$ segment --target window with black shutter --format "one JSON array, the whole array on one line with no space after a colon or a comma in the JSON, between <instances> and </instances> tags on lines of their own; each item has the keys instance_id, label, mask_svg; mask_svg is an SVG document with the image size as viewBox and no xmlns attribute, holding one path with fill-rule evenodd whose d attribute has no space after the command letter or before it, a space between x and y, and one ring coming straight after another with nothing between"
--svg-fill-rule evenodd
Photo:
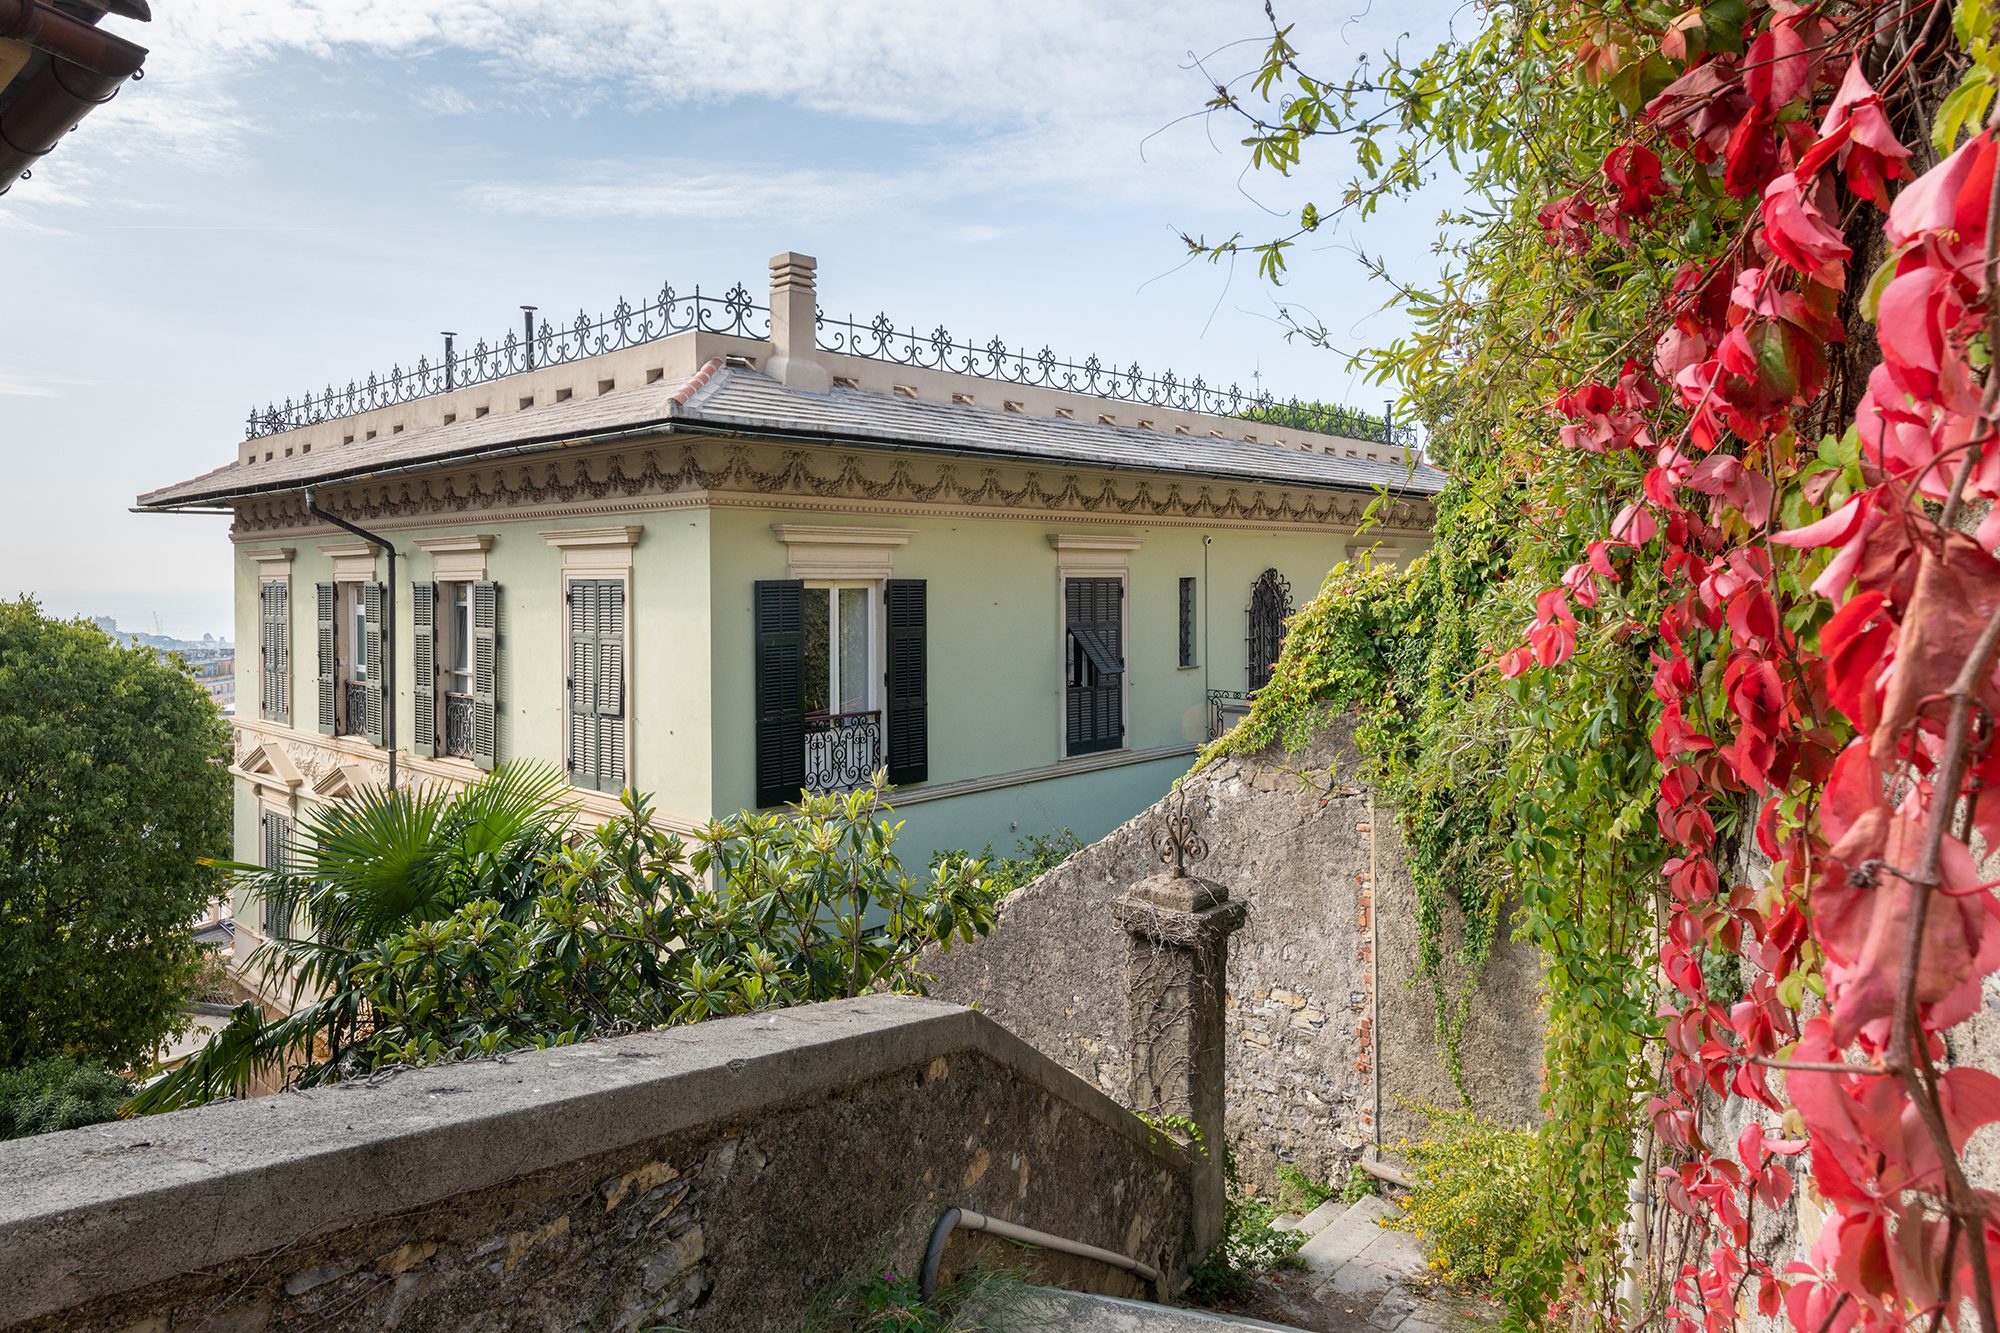
<instances>
[{"instance_id":1,"label":"window with black shutter","mask_svg":"<svg viewBox=\"0 0 2000 1333\"><path fill-rule=\"evenodd\" d=\"M261 673L260 712L265 719L289 724L289 652L289 582L284 580L265 580L260 585L260 663Z\"/></svg>"},{"instance_id":2,"label":"window with black shutter","mask_svg":"<svg viewBox=\"0 0 2000 1333\"><path fill-rule=\"evenodd\" d=\"M568 749L570 778L578 785L613 793L621 793L626 783L625 642L626 585L620 579L570 581L567 592L569 629L568 714ZM478 631L479 607L475 604L475 654L479 648Z\"/></svg>"},{"instance_id":3,"label":"window with black shutter","mask_svg":"<svg viewBox=\"0 0 2000 1333\"><path fill-rule=\"evenodd\" d=\"M1072 578L1065 581L1066 658L1065 725L1068 754L1073 756L1122 749L1125 665L1123 641L1123 584L1118 578Z\"/></svg>"},{"instance_id":4,"label":"window with black shutter","mask_svg":"<svg viewBox=\"0 0 2000 1333\"><path fill-rule=\"evenodd\" d=\"M927 693L927 586L925 580L889 579L885 585L887 632L887 716L886 763L888 782L899 786L928 780Z\"/></svg>"},{"instance_id":5,"label":"window with black shutter","mask_svg":"<svg viewBox=\"0 0 2000 1333\"><path fill-rule=\"evenodd\" d=\"M759 806L783 805L799 800L806 782L805 730L804 609L805 586L801 580L756 581L753 592L753 616L755 640L755 755L756 801Z\"/></svg>"}]
</instances>

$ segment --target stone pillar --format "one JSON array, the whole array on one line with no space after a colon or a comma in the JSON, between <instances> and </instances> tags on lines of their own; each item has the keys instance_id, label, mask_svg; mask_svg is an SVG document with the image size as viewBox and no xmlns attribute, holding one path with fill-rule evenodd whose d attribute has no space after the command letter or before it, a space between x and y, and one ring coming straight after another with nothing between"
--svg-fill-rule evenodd
<instances>
[{"instance_id":1,"label":"stone pillar","mask_svg":"<svg viewBox=\"0 0 2000 1333\"><path fill-rule=\"evenodd\" d=\"M817 361L816 334L817 319L816 258L788 251L770 259L770 287L771 345L774 352L764 367L767 373L787 386L812 392L824 392L831 388L831 374Z\"/></svg>"},{"instance_id":2,"label":"stone pillar","mask_svg":"<svg viewBox=\"0 0 2000 1333\"><path fill-rule=\"evenodd\" d=\"M1193 1185L1192 1253L1197 1259L1223 1238L1226 1189L1224 1170L1225 1134L1224 1006L1228 936L1245 922L1246 904L1230 900L1224 886L1205 879L1164 874L1145 879L1113 903L1114 918L1127 933L1126 985L1131 1036L1131 1108L1141 1112L1185 1117L1201 1129L1204 1152L1196 1161Z\"/></svg>"}]
</instances>

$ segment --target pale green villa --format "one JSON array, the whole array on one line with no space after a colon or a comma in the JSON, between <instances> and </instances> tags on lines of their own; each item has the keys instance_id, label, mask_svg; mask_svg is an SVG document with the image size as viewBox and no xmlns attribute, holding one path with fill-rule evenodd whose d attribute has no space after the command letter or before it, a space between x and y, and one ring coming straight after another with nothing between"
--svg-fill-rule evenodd
<instances>
[{"instance_id":1,"label":"pale green villa","mask_svg":"<svg viewBox=\"0 0 2000 1333\"><path fill-rule=\"evenodd\" d=\"M819 316L811 258L775 258L768 306L738 288L723 298L677 295L508 340L255 414L236 458L213 473L139 497L143 511L222 510L234 515L239 668L237 855L262 860L307 805L383 779L461 782L513 757L545 760L570 772L586 812L607 813L627 785L654 793L661 819L676 828L889 774L905 824L905 860L1066 827L1095 838L1162 795L1202 741L1267 674L1293 594L1363 547L1393 561L1424 547L1439 474L1408 457L1400 434L1378 417L1277 403L1140 373ZM249 943L286 924L238 917Z\"/></svg>"}]
</instances>

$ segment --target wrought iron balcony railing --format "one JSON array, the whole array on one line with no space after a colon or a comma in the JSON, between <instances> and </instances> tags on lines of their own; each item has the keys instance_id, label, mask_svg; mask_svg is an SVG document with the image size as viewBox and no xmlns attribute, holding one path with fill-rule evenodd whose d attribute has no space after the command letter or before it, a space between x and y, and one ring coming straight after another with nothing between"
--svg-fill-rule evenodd
<instances>
[{"instance_id":1,"label":"wrought iron balcony railing","mask_svg":"<svg viewBox=\"0 0 2000 1333\"><path fill-rule=\"evenodd\" d=\"M246 438L252 439L387 407L696 330L763 340L770 336L770 312L739 282L719 297L700 290L681 294L670 284L637 306L621 298L609 314L594 319L581 311L563 327L536 320L534 307L524 307L524 325L496 340L479 340L468 353L457 350L456 334L446 333L441 358L421 357L406 370L400 363L387 372L250 411ZM1136 361L1123 366L1095 355L1076 361L1059 358L1050 347L1011 346L997 336L982 343L958 338L941 326L923 334L914 324L901 329L883 313L867 321L831 317L819 311L817 347L831 353L1165 408L1260 421L1283 427L1414 448L1418 437L1410 427L1396 425L1387 412L1377 415L1342 406L1288 399L1166 370L1147 374Z\"/></svg>"},{"instance_id":2,"label":"wrought iron balcony railing","mask_svg":"<svg viewBox=\"0 0 2000 1333\"><path fill-rule=\"evenodd\" d=\"M448 756L470 759L474 757L473 727L473 699L471 695L460 693L445 693L444 698L444 714L445 722L444 753Z\"/></svg>"},{"instance_id":3,"label":"wrought iron balcony railing","mask_svg":"<svg viewBox=\"0 0 2000 1333\"><path fill-rule=\"evenodd\" d=\"M878 711L837 714L820 714L807 717L805 727L805 789L812 794L842 793L865 786L882 763L882 718Z\"/></svg>"},{"instance_id":4,"label":"wrought iron balcony railing","mask_svg":"<svg viewBox=\"0 0 2000 1333\"><path fill-rule=\"evenodd\" d=\"M366 683L349 681L343 683L343 710L339 728L340 735L361 735L367 732L367 713L368 693Z\"/></svg>"},{"instance_id":5,"label":"wrought iron balcony railing","mask_svg":"<svg viewBox=\"0 0 2000 1333\"><path fill-rule=\"evenodd\" d=\"M1248 691L1211 690L1206 693L1209 715L1208 739L1213 742L1249 714L1252 696Z\"/></svg>"}]
</instances>

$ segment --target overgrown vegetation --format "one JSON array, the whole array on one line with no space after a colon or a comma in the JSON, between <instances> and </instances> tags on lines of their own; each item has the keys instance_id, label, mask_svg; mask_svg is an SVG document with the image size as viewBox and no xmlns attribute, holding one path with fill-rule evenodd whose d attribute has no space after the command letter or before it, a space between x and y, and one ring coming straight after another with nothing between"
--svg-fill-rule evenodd
<instances>
[{"instance_id":1,"label":"overgrown vegetation","mask_svg":"<svg viewBox=\"0 0 2000 1333\"><path fill-rule=\"evenodd\" d=\"M1276 1205L1249 1195L1242 1186L1232 1151L1225 1147L1225 1175L1227 1186L1224 1239L1190 1268L1187 1299L1199 1305L1220 1306L1239 1302L1250 1296L1256 1279L1270 1271L1296 1263L1296 1254L1308 1238L1299 1232L1280 1230L1273 1225L1281 1211Z\"/></svg>"},{"instance_id":2,"label":"overgrown vegetation","mask_svg":"<svg viewBox=\"0 0 2000 1333\"><path fill-rule=\"evenodd\" d=\"M1035 1292L1023 1275L1011 1269L981 1265L942 1285L929 1302L921 1301L917 1274L889 1266L878 1256L815 1296L802 1321L800 1333L980 1333L1000 1327L1034 1326L1032 1316L1024 1323L1018 1316L1031 1311Z\"/></svg>"},{"instance_id":3,"label":"overgrown vegetation","mask_svg":"<svg viewBox=\"0 0 2000 1333\"><path fill-rule=\"evenodd\" d=\"M864 993L877 987L920 992L927 980L912 963L925 945L972 938L990 928L995 892L976 861L942 865L919 881L900 866L881 788L809 799L786 813L731 816L684 839L658 829L645 797L627 792L623 814L584 836L575 829L558 771L511 765L460 791L367 789L304 820L285 866L229 865L234 881L295 924L290 937L268 941L249 965L287 980L296 1009L274 1020L246 1002L202 1051L134 1099L136 1111L157 1111L228 1095L262 1072L281 1068L289 1085L312 1086L389 1067L488 1055Z\"/></svg>"},{"instance_id":4,"label":"overgrown vegetation","mask_svg":"<svg viewBox=\"0 0 2000 1333\"><path fill-rule=\"evenodd\" d=\"M0 1141L77 1128L118 1118L120 1107L131 1094L128 1081L96 1064L65 1057L55 1057L0 1071Z\"/></svg>"},{"instance_id":5,"label":"overgrown vegetation","mask_svg":"<svg viewBox=\"0 0 2000 1333\"><path fill-rule=\"evenodd\" d=\"M1307 1214L1334 1197L1334 1191L1329 1185L1312 1179L1293 1163L1279 1164L1277 1172L1279 1184L1277 1204L1281 1211L1301 1215Z\"/></svg>"},{"instance_id":6,"label":"overgrown vegetation","mask_svg":"<svg viewBox=\"0 0 2000 1333\"><path fill-rule=\"evenodd\" d=\"M1395 1225L1420 1235L1433 1271L1442 1280L1465 1291L1504 1291L1511 1274L1520 1269L1520 1249L1532 1233L1540 1171L1535 1135L1460 1110L1430 1106L1419 1108L1428 1122L1422 1139L1397 1143L1396 1149L1408 1165L1413 1185L1399 1200L1402 1213Z\"/></svg>"},{"instance_id":7,"label":"overgrown vegetation","mask_svg":"<svg viewBox=\"0 0 2000 1333\"><path fill-rule=\"evenodd\" d=\"M1018 839L1012 857L999 857L990 841L976 858L962 849L942 850L933 853L928 866L934 873L941 868L976 865L985 879L1003 896L1021 887L1061 864L1084 847L1083 841L1066 826L1055 834L1029 834Z\"/></svg>"}]
</instances>

